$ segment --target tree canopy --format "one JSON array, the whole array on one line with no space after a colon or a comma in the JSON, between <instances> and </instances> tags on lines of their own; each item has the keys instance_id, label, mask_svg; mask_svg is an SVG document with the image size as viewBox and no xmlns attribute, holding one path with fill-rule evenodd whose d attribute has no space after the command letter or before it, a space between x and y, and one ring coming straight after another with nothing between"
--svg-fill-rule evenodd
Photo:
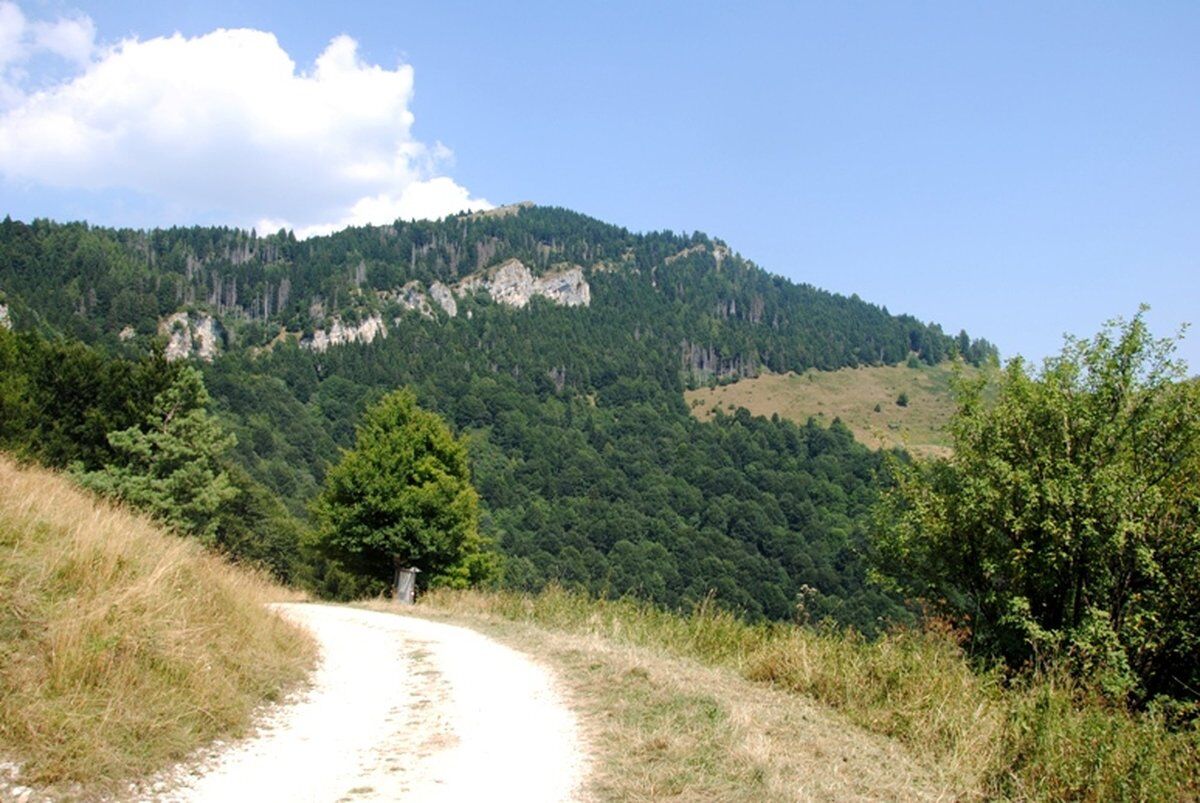
<instances>
[{"instance_id":1,"label":"tree canopy","mask_svg":"<svg viewBox=\"0 0 1200 803\"><path fill-rule=\"evenodd\" d=\"M896 483L881 503L875 534L882 567L907 590L970 629L974 648L1018 664L1044 656L1064 657L1079 673L1093 676L1111 691L1196 697L1200 684L1200 479L1200 390L1173 355L1176 340L1152 340L1140 312L1131 322L1114 321L1093 339L1069 339L1064 350L1033 375L1019 358L1006 367L995 403L985 401L981 383L960 386L952 457L923 464L897 464Z\"/></svg>"},{"instance_id":2,"label":"tree canopy","mask_svg":"<svg viewBox=\"0 0 1200 803\"><path fill-rule=\"evenodd\" d=\"M479 579L485 567L478 527L478 495L471 482L465 442L455 438L442 418L419 407L412 390L404 389L389 393L367 411L356 433L355 445L329 471L315 508L319 522L318 541L323 550L348 568L382 580L390 579L397 568L412 567L424 572L428 581L455 584Z\"/></svg>"},{"instance_id":3,"label":"tree canopy","mask_svg":"<svg viewBox=\"0 0 1200 803\"><path fill-rule=\"evenodd\" d=\"M137 425L108 433L108 440L116 455L101 469L90 471L77 470L80 482L86 487L128 502L148 512L182 532L198 536L206 542L215 543L220 522L218 513L223 505L237 495L237 490L231 483L220 460L237 439L223 430L206 408L209 398L199 371L188 365L179 370L173 383L155 397L147 415Z\"/></svg>"}]
</instances>

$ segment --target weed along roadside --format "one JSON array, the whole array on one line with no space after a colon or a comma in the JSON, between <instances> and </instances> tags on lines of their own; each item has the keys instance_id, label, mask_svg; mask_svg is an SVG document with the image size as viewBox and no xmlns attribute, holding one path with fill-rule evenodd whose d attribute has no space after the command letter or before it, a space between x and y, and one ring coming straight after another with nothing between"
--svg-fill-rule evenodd
<instances>
[{"instance_id":1,"label":"weed along roadside","mask_svg":"<svg viewBox=\"0 0 1200 803\"><path fill-rule=\"evenodd\" d=\"M597 600L554 589L538 595L437 590L423 596L413 610L422 615L466 623L537 654L558 667L595 735L598 765L596 787L606 798L640 797L706 799L1023 799L1072 799L1085 790L1091 799L1186 799L1200 790L1200 733L1170 729L1159 715L1137 715L1089 698L1065 676L1048 674L1006 687L996 675L973 670L950 634L939 631L898 631L874 641L839 631L821 631L789 625L750 625L725 612L705 606L686 616L629 600Z\"/></svg>"}]
</instances>

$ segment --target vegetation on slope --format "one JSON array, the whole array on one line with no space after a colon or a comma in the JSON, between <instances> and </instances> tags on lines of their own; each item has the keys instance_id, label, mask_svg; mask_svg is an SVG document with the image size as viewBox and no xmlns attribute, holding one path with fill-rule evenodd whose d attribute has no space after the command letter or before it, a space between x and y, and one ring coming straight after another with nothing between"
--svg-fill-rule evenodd
<instances>
[{"instance_id":1,"label":"vegetation on slope","mask_svg":"<svg viewBox=\"0 0 1200 803\"><path fill-rule=\"evenodd\" d=\"M914 360L906 364L844 368L833 371L811 369L800 374L765 373L756 377L684 391L689 410L700 420L709 420L719 411L731 414L742 406L757 416L779 416L802 424L811 417L826 425L839 419L861 443L876 449L902 448L917 456L945 456L950 452L951 439L948 426L955 409L951 383L957 370L967 380L986 370L965 363L943 362L931 366Z\"/></svg>"},{"instance_id":2,"label":"vegetation on slope","mask_svg":"<svg viewBox=\"0 0 1200 803\"><path fill-rule=\"evenodd\" d=\"M1200 385L1188 380L1186 366L1173 357L1176 341L1151 339L1141 313L1128 322L1114 321L1092 339L1073 339L1036 374L1014 359L1003 372L994 403L984 404L981 382L958 387L952 458L895 467L896 485L883 495L874 536L880 567L909 597L925 599L933 610L969 632L972 651L1003 659L1011 668L1063 659L1076 677L1095 683L1116 700L1144 704L1162 694L1178 700L1200 722L1200 419Z\"/></svg>"},{"instance_id":3,"label":"vegetation on slope","mask_svg":"<svg viewBox=\"0 0 1200 803\"><path fill-rule=\"evenodd\" d=\"M894 792L893 797L911 799L936 788L959 799L1118 800L1188 800L1200 795L1200 729L1171 729L1160 712L1133 713L1105 701L1059 672L1040 673L1006 684L999 672L974 669L949 629L897 630L874 642L844 631L779 624L751 624L709 605L686 616L631 600L597 600L553 589L537 595L439 590L425 596L418 607L478 622L500 619L585 637L556 658L566 673L595 679L617 662L593 651L643 649L660 658L683 658L760 683L763 696L781 693L809 697L833 707L853 724L898 741L926 762L923 770L907 769L912 785ZM698 686L689 702L671 690L668 677L659 674L656 686L615 674L631 693L611 715L626 721L605 728L625 729L625 753L608 756L609 770L653 779L661 790L694 789L728 799L770 799L796 793L796 785L780 790L796 757L775 763L779 753L789 747L801 753L812 746L790 744L797 725L756 730L755 755L745 755L746 742L729 734L740 710L735 687ZM655 729L655 721L675 715L681 731L674 739ZM710 743L716 739L743 752L714 759ZM689 716L686 706L699 707L706 714ZM888 767L906 769L894 756Z\"/></svg>"},{"instance_id":4,"label":"vegetation on slope","mask_svg":"<svg viewBox=\"0 0 1200 803\"><path fill-rule=\"evenodd\" d=\"M353 229L309 241L209 227L136 233L45 221L0 223L0 279L17 330L73 335L110 354L145 360L162 318L185 308L214 315L225 329L224 354L203 368L216 413L237 441L231 453L242 471L243 491L223 507L263 502L263 485L289 509L240 518L278 523L231 532L237 517L223 517L216 538L233 553L269 563L282 577L311 576L318 593L348 597L367 590L331 563L298 558L302 532L338 447L351 448L358 418L380 395L405 386L468 439L481 503L481 532L507 555L505 583L533 590L555 582L601 594L636 592L665 605L688 607L715 589L719 603L754 617L790 618L802 589L831 616L869 631L907 613L896 598L869 586L860 550L879 460L856 446L845 430L737 417L710 426L692 421L680 397L688 385L754 373L897 362L913 352L930 365L958 353L978 362L993 352L990 346L879 307L772 276L705 235L637 234L561 209L529 208L505 217L458 216L439 221ZM563 308L537 298L525 309L511 309L480 293L459 298L457 317L402 309L394 292L410 281L451 283L510 258L520 259L537 275L566 263L580 266L591 288L591 306ZM297 333L380 313L388 336L316 353L279 334L281 327ZM113 427L90 427L104 451Z\"/></svg>"},{"instance_id":5,"label":"vegetation on slope","mask_svg":"<svg viewBox=\"0 0 1200 803\"><path fill-rule=\"evenodd\" d=\"M287 231L267 236L226 228L178 228L146 232L97 228L78 223L3 221L0 225L0 288L11 298L11 315L19 326L46 325L84 340L120 347L122 330L136 339L153 336L161 319L183 308L205 309L221 318L233 348L260 346L276 338L280 329L310 333L336 316L349 321L378 312L387 313L387 325L403 308L392 294L410 281L451 283L513 257L540 274L562 264L580 265L593 287L592 310L577 310L589 328L601 330L600 346L620 335L668 358L676 371L684 364L696 377L752 375L762 368L778 371L898 362L914 350L931 365L957 352L976 363L995 351L987 342L947 336L939 328L870 304L772 276L703 234L635 233L564 209L532 207L504 217L461 215L441 220L355 228L298 243ZM497 305L468 295L457 319L430 321L431 327L486 328L465 314ZM571 383L597 361L587 341L573 341L584 353L564 366ZM485 314L493 325L508 314Z\"/></svg>"},{"instance_id":6,"label":"vegetation on slope","mask_svg":"<svg viewBox=\"0 0 1200 803\"><path fill-rule=\"evenodd\" d=\"M136 506L178 532L193 536L238 560L267 568L280 580L294 580L304 563L299 549L304 525L291 516L278 497L225 455L231 439L208 411L209 398L198 370L182 362L166 362L159 350L134 357L113 357L79 342L44 338L32 332L14 333L0 327L0 449L51 468L64 469L96 490Z\"/></svg>"},{"instance_id":7,"label":"vegetation on slope","mask_svg":"<svg viewBox=\"0 0 1200 803\"><path fill-rule=\"evenodd\" d=\"M388 395L367 411L357 431L355 449L344 452L340 461L332 467L316 509L318 521L317 544L322 551L333 555L348 569L383 582L398 581L401 570L414 568L435 585L474 586L488 578L494 563L478 533L478 494L471 482L467 448L463 439L455 438L441 418L419 407L411 391L401 390Z\"/></svg>"},{"instance_id":8,"label":"vegetation on slope","mask_svg":"<svg viewBox=\"0 0 1200 803\"><path fill-rule=\"evenodd\" d=\"M306 636L263 607L286 592L256 575L234 568L191 541L164 534L145 518L99 501L55 473L19 466L0 455L0 717L0 755L23 764L22 783L33 784L81 782L95 789L165 766L214 738L235 736L245 730L257 705L274 700L303 677L315 654Z\"/></svg>"}]
</instances>

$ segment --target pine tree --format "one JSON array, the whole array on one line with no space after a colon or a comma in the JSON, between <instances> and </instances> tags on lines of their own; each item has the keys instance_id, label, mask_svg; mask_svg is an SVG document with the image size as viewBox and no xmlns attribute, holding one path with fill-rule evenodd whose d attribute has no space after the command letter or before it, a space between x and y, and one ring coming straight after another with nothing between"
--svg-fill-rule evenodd
<instances>
[{"instance_id":1,"label":"pine tree","mask_svg":"<svg viewBox=\"0 0 1200 803\"><path fill-rule=\"evenodd\" d=\"M77 472L81 484L105 495L112 496L148 512L180 532L197 536L206 543L213 543L216 538L219 508L237 493L221 463L221 456L236 443L234 436L225 432L206 408L210 399L199 371L190 366L182 369L173 383L155 398L150 411L141 424L109 433L108 439L118 458L97 471Z\"/></svg>"}]
</instances>

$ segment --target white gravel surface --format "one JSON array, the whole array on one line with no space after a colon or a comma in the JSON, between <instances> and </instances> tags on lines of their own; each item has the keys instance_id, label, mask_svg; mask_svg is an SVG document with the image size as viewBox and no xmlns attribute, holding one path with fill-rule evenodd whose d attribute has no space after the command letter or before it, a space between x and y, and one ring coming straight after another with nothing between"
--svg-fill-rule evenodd
<instances>
[{"instance_id":1,"label":"white gravel surface","mask_svg":"<svg viewBox=\"0 0 1200 803\"><path fill-rule=\"evenodd\" d=\"M562 700L549 673L527 657L470 630L417 618L336 606L290 604L277 606L282 614L310 629L320 644L322 657L310 690L298 700L273 710L257 736L234 745L201 765L176 770L169 790L156 783L153 798L162 801L444 801L556 801L580 799L585 762L576 718Z\"/></svg>"}]
</instances>

